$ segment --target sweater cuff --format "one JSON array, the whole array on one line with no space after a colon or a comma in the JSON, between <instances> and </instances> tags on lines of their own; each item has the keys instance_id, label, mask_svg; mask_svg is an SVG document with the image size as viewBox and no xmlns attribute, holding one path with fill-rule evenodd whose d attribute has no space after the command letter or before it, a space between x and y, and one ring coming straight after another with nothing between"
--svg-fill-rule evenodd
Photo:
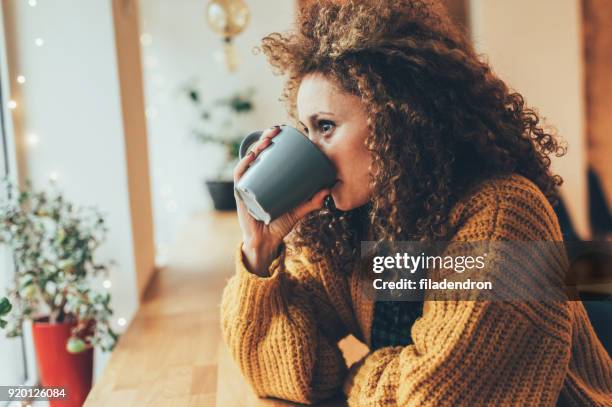
<instances>
[{"instance_id":1,"label":"sweater cuff","mask_svg":"<svg viewBox=\"0 0 612 407\"><path fill-rule=\"evenodd\" d=\"M249 271L242 253L242 240L236 247L235 255L236 263L236 273L239 280L239 286L238 299L242 302L248 302L242 308L245 314L256 314L260 317L268 311L273 314L282 307L281 288L281 282L284 266L285 252L285 244L281 243L278 254L269 266L269 276L260 276ZM251 317L248 315L243 315L246 317Z\"/></svg>"}]
</instances>

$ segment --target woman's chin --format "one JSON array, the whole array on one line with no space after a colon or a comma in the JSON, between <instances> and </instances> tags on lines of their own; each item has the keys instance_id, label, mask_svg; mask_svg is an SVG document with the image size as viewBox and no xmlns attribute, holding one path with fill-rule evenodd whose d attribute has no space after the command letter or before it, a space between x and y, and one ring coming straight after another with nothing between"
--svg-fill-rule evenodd
<instances>
[{"instance_id":1,"label":"woman's chin","mask_svg":"<svg viewBox=\"0 0 612 407\"><path fill-rule=\"evenodd\" d=\"M356 201L354 196L347 194L346 189L343 189L344 185L340 181L331 191L331 195L334 202L335 208L342 211L349 211L361 205Z\"/></svg>"},{"instance_id":2,"label":"woman's chin","mask_svg":"<svg viewBox=\"0 0 612 407\"><path fill-rule=\"evenodd\" d=\"M340 198L338 193L332 190L331 194L332 200L333 198L335 208L340 210L344 210L342 206L342 201Z\"/></svg>"},{"instance_id":3,"label":"woman's chin","mask_svg":"<svg viewBox=\"0 0 612 407\"><path fill-rule=\"evenodd\" d=\"M350 202L346 202L346 200L343 200L341 196L336 192L332 191L331 195L334 201L334 205L338 210L345 211L352 209L352 207L350 204Z\"/></svg>"},{"instance_id":4,"label":"woman's chin","mask_svg":"<svg viewBox=\"0 0 612 407\"><path fill-rule=\"evenodd\" d=\"M368 203L369 198L363 201L361 200L354 196L349 196L347 200L346 194L342 194L340 188L334 188L331 192L331 196L334 202L335 208L345 212L362 206Z\"/></svg>"}]
</instances>

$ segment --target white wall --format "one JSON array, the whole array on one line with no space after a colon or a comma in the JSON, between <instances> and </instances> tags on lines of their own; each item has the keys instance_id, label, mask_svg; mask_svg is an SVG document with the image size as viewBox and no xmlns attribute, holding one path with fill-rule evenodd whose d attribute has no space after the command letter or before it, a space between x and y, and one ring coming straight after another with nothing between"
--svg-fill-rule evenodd
<instances>
[{"instance_id":1,"label":"white wall","mask_svg":"<svg viewBox=\"0 0 612 407\"><path fill-rule=\"evenodd\" d=\"M17 141L21 151L22 177L26 176L34 181L35 187L47 187L50 172L58 175L58 185L75 204L85 206L94 205L105 213L109 232L107 243L99 250L100 260L112 258L118 262L111 275L113 306L116 318L123 317L129 322L138 304L126 167L124 138L111 5L110 1L52 0L39 0L34 8L25 1L12 0L5 2L5 16L7 28L12 94L19 106L12 112ZM96 377L107 360L108 354L96 353ZM26 144L29 134L36 134L39 142L35 145ZM15 82L18 75L24 75L27 81L22 84ZM45 44L39 47L35 43L36 38L42 38ZM115 327L120 331L124 329L115 323Z\"/></svg>"},{"instance_id":2,"label":"white wall","mask_svg":"<svg viewBox=\"0 0 612 407\"><path fill-rule=\"evenodd\" d=\"M7 338L4 330L0 334L0 359L3 363L0 367L0 381L1 385L17 385L22 384L25 379L26 371L23 356L23 348L21 338ZM13 283L14 266L12 253L3 243L0 247L0 299L6 296L8 289ZM4 168L3 145L0 145L0 176L4 177L6 175ZM7 199L5 191L1 189L0 194L0 200Z\"/></svg>"},{"instance_id":3,"label":"white wall","mask_svg":"<svg viewBox=\"0 0 612 407\"><path fill-rule=\"evenodd\" d=\"M228 73L224 65L216 60L216 55L222 49L221 41L209 27L204 13L207 1L195 0L170 1L166 0L140 0L142 32L145 36L142 51L145 74L145 91L149 117L148 122L155 225L157 246L163 250L174 242L178 231L191 213L213 207L203 182L206 177L212 174L219 157L214 149L204 148L195 142L190 134L195 117L190 105L180 91L181 86L189 80L198 79L202 88L206 90L205 98L212 99L221 96L226 96L234 90L250 86L256 86L256 112L244 124L245 134L256 129L287 122L285 108L278 100L281 92L282 79L272 74L263 54L254 55L251 50L268 32L288 29L294 17L295 1L246 0L251 12L251 20L246 30L236 38L236 46L242 62L235 73Z\"/></svg>"},{"instance_id":4,"label":"white wall","mask_svg":"<svg viewBox=\"0 0 612 407\"><path fill-rule=\"evenodd\" d=\"M590 233L587 220L586 165L584 89L581 16L580 0L471 0L471 27L476 48L487 55L495 71L513 88L523 94L528 105L537 107L548 123L556 127L569 146L567 155L560 159L553 159L553 169L563 177L565 181L561 191L578 233L585 238Z\"/></svg>"},{"instance_id":5,"label":"white wall","mask_svg":"<svg viewBox=\"0 0 612 407\"><path fill-rule=\"evenodd\" d=\"M0 332L0 360L2 360L2 368L0 368L0 384L5 385L18 385L25 381L27 369L24 362L22 342L21 338L7 338L4 332ZM14 152L14 146L7 134L2 135L11 131L10 121L0 120L0 142L3 142L0 146L0 176L13 176L16 171ZM5 295L13 280L14 266L12 254L3 243L0 247L0 299ZM10 113L6 106L9 101L7 93L8 87L6 66L0 63L0 88L3 95L0 99L0 113L4 120ZM2 15L2 10L0 7L0 61L6 60L4 41L4 31ZM0 190L0 201L8 198L5 190ZM7 142L6 148L3 140Z\"/></svg>"}]
</instances>

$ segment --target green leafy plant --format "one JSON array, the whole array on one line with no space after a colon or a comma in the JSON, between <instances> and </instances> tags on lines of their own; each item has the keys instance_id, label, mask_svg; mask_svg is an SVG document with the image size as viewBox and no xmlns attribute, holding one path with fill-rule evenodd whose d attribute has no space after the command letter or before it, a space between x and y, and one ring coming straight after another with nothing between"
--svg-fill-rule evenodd
<instances>
[{"instance_id":1,"label":"green leafy plant","mask_svg":"<svg viewBox=\"0 0 612 407\"><path fill-rule=\"evenodd\" d=\"M254 101L255 89L251 87L222 98L218 98L211 101L205 101L200 90L194 84L184 86L184 91L188 99L194 108L197 115L197 121L192 132L197 141L204 144L216 144L223 147L225 158L223 163L217 174L217 178L223 178L234 167L239 155L239 149L242 139L246 136L245 131L238 123L240 118L246 116L254 111L255 107Z\"/></svg>"},{"instance_id":2,"label":"green leafy plant","mask_svg":"<svg viewBox=\"0 0 612 407\"><path fill-rule=\"evenodd\" d=\"M7 323L6 321L2 319L4 317L10 312L12 308L11 304L7 298L4 297L0 299L0 329L4 328L5 327Z\"/></svg>"},{"instance_id":3,"label":"green leafy plant","mask_svg":"<svg viewBox=\"0 0 612 407\"><path fill-rule=\"evenodd\" d=\"M110 306L111 294L91 289L95 279L108 276L109 268L114 262L100 263L94 257L95 252L104 240L107 232L104 217L94 208L77 208L55 189L50 193L43 191L34 191L30 181L22 191L7 179L2 179L2 185L8 192L9 198L0 205L0 242L8 245L14 254L16 270L13 287L7 292L13 304L13 309L8 320L7 337L21 336L24 319L53 323L72 322L76 324L67 345L68 351L75 353L96 345L105 351L112 350L119 336L111 327L110 318L113 312Z\"/></svg>"}]
</instances>

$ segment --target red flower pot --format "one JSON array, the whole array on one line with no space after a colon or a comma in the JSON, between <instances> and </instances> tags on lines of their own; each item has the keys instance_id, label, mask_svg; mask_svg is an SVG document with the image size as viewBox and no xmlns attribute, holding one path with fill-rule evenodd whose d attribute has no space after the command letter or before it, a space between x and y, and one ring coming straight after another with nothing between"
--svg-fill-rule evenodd
<instances>
[{"instance_id":1,"label":"red flower pot","mask_svg":"<svg viewBox=\"0 0 612 407\"><path fill-rule=\"evenodd\" d=\"M42 321L36 321L32 323L33 337L42 386L63 387L67 395L66 399L49 399L51 407L73 407L82 406L92 386L93 348L89 348L78 354L69 353L66 349L66 344L71 334L71 329L75 326L74 322L53 324Z\"/></svg>"}]
</instances>

